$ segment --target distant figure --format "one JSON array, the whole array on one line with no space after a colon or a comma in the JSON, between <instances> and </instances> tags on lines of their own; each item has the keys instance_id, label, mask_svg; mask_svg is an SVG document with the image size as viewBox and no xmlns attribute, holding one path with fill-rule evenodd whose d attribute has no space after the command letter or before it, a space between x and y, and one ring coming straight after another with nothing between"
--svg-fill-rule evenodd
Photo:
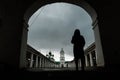
<instances>
[{"instance_id":1,"label":"distant figure","mask_svg":"<svg viewBox=\"0 0 120 80\"><path fill-rule=\"evenodd\" d=\"M78 71L78 61L81 60L81 68L84 72L85 60L84 53L84 49L83 49L85 44L85 40L83 36L80 34L80 30L78 29L76 29L72 38L71 43L72 43L74 48L73 49L74 54L74 58L76 66L76 70Z\"/></svg>"}]
</instances>

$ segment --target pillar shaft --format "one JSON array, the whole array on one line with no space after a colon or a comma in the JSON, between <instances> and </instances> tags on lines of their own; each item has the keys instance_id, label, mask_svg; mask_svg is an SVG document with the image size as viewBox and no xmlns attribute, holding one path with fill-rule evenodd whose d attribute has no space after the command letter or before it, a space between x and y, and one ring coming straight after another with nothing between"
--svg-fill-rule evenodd
<instances>
[{"instance_id":1,"label":"pillar shaft","mask_svg":"<svg viewBox=\"0 0 120 80\"><path fill-rule=\"evenodd\" d=\"M33 66L33 54L31 54L30 64L30 68L34 67Z\"/></svg>"},{"instance_id":2,"label":"pillar shaft","mask_svg":"<svg viewBox=\"0 0 120 80\"><path fill-rule=\"evenodd\" d=\"M91 53L89 53L90 59L90 65L93 66L93 61Z\"/></svg>"},{"instance_id":3,"label":"pillar shaft","mask_svg":"<svg viewBox=\"0 0 120 80\"><path fill-rule=\"evenodd\" d=\"M38 56L36 54L36 60L35 67L38 68Z\"/></svg>"}]
</instances>

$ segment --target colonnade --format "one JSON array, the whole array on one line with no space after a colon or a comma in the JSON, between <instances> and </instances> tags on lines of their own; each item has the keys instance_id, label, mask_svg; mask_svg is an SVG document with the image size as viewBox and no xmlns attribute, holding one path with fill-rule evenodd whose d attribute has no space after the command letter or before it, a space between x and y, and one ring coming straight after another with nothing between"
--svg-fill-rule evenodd
<instances>
[{"instance_id":1,"label":"colonnade","mask_svg":"<svg viewBox=\"0 0 120 80\"><path fill-rule=\"evenodd\" d=\"M85 67L93 67L97 66L97 58L96 54L97 56L95 45L95 43L92 43L91 45L86 48L84 52L85 52L85 56L84 54L85 58ZM68 62L67 63L68 67L75 67L75 61L73 60ZM80 68L81 66L81 60L79 60L78 65Z\"/></svg>"},{"instance_id":2,"label":"colonnade","mask_svg":"<svg viewBox=\"0 0 120 80\"><path fill-rule=\"evenodd\" d=\"M97 66L97 55L95 45L95 43L91 44L85 51L85 63L86 67L93 67Z\"/></svg>"},{"instance_id":3,"label":"colonnade","mask_svg":"<svg viewBox=\"0 0 120 80\"><path fill-rule=\"evenodd\" d=\"M28 45L27 46L27 50L26 57L27 67L30 68L60 68L60 64L47 58L47 57L43 55L39 52ZM85 49L85 56L84 54L85 58L85 67L93 67L97 66L97 59L96 54L97 56L95 45L95 43L93 43ZM75 61L73 60L71 61L66 61L65 63L66 67L70 68L74 68L75 66ZM81 66L81 60L79 60L78 65L80 68Z\"/></svg>"},{"instance_id":4,"label":"colonnade","mask_svg":"<svg viewBox=\"0 0 120 80\"><path fill-rule=\"evenodd\" d=\"M27 67L30 68L55 68L59 67L59 63L58 65L55 61L52 61L43 55L39 52L28 45L27 48L26 59Z\"/></svg>"}]
</instances>

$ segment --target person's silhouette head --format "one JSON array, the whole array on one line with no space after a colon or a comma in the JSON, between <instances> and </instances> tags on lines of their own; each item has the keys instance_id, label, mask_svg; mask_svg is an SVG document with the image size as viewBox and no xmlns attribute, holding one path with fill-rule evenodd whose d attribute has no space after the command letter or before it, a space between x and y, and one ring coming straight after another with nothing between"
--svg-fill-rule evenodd
<instances>
[{"instance_id":1,"label":"person's silhouette head","mask_svg":"<svg viewBox=\"0 0 120 80\"><path fill-rule=\"evenodd\" d=\"M74 36L79 36L80 34L80 30L78 29L76 29L74 33Z\"/></svg>"}]
</instances>

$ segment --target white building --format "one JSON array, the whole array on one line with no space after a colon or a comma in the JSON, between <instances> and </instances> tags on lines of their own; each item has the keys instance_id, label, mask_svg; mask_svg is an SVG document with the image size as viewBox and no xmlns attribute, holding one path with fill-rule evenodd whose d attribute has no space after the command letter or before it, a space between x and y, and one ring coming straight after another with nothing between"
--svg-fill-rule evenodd
<instances>
[{"instance_id":1,"label":"white building","mask_svg":"<svg viewBox=\"0 0 120 80\"><path fill-rule=\"evenodd\" d=\"M60 67L65 67L65 59L63 47L60 52Z\"/></svg>"}]
</instances>

